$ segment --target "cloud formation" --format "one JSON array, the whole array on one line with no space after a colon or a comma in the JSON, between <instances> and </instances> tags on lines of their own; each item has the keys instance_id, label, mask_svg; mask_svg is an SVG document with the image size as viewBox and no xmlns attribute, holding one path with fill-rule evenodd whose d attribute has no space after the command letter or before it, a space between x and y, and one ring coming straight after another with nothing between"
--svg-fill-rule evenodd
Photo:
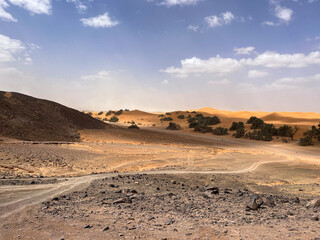
<instances>
[{"instance_id":1,"label":"cloud formation","mask_svg":"<svg viewBox=\"0 0 320 240\"><path fill-rule=\"evenodd\" d=\"M5 7L6 8L9 6L5 0L0 0L0 20L2 20L10 22L17 22L17 20L9 13L5 11Z\"/></svg>"},{"instance_id":2,"label":"cloud formation","mask_svg":"<svg viewBox=\"0 0 320 240\"><path fill-rule=\"evenodd\" d=\"M103 14L95 17L89 18L84 18L80 19L80 20L84 26L86 26L96 28L110 28L118 25L119 23L119 22L110 18L108 12L107 12Z\"/></svg>"},{"instance_id":3,"label":"cloud formation","mask_svg":"<svg viewBox=\"0 0 320 240\"><path fill-rule=\"evenodd\" d=\"M204 20L207 25L211 28L215 28L221 26L230 24L235 18L232 12L228 11L221 14L220 15L220 16L215 15L206 17L205 18Z\"/></svg>"},{"instance_id":4,"label":"cloud formation","mask_svg":"<svg viewBox=\"0 0 320 240\"><path fill-rule=\"evenodd\" d=\"M255 47L244 47L242 48L234 48L235 53L238 55L250 55L254 53Z\"/></svg>"},{"instance_id":5,"label":"cloud formation","mask_svg":"<svg viewBox=\"0 0 320 240\"><path fill-rule=\"evenodd\" d=\"M281 54L276 52L268 51L258 55L254 58L244 58L240 59L230 58L223 58L218 55L214 57L207 59L201 59L194 57L189 59L185 59L181 61L181 67L174 67L172 66L160 71L166 73L170 74L176 77L187 77L192 74L224 74L233 73L237 71L246 67L260 67L268 69L291 68L291 69L298 68L303 68L308 67L314 65L320 65L320 51L312 52L306 55L302 53L286 54ZM249 73L249 77L253 78L256 77L265 77L269 73L261 71L253 70Z\"/></svg>"},{"instance_id":6,"label":"cloud formation","mask_svg":"<svg viewBox=\"0 0 320 240\"><path fill-rule=\"evenodd\" d=\"M28 11L32 14L51 14L52 5L51 4L51 0L8 0L10 3L19 7L21 7Z\"/></svg>"},{"instance_id":7,"label":"cloud formation","mask_svg":"<svg viewBox=\"0 0 320 240\"><path fill-rule=\"evenodd\" d=\"M163 5L168 7L177 6L175 5L184 6L191 5L195 5L199 2L203 0L164 0L160 2L159 5Z\"/></svg>"}]
</instances>

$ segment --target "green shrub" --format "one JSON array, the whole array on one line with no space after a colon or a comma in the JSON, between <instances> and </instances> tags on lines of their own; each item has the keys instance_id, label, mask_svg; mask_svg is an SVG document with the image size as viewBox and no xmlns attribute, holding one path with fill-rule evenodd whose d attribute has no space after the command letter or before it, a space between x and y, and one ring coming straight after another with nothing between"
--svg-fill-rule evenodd
<instances>
[{"instance_id":1,"label":"green shrub","mask_svg":"<svg viewBox=\"0 0 320 240\"><path fill-rule=\"evenodd\" d=\"M247 124L252 124L251 129L261 129L265 123L264 122L262 119L255 117L250 117L250 118L247 122Z\"/></svg>"},{"instance_id":2,"label":"green shrub","mask_svg":"<svg viewBox=\"0 0 320 240\"><path fill-rule=\"evenodd\" d=\"M184 115L180 115L176 117L179 119L184 119L186 117Z\"/></svg>"},{"instance_id":3,"label":"green shrub","mask_svg":"<svg viewBox=\"0 0 320 240\"><path fill-rule=\"evenodd\" d=\"M86 113L90 116L92 116L92 112L90 112Z\"/></svg>"},{"instance_id":4,"label":"green shrub","mask_svg":"<svg viewBox=\"0 0 320 240\"><path fill-rule=\"evenodd\" d=\"M118 117L114 116L112 117L111 117L109 121L112 122L118 122L119 121Z\"/></svg>"},{"instance_id":5,"label":"green shrub","mask_svg":"<svg viewBox=\"0 0 320 240\"><path fill-rule=\"evenodd\" d=\"M173 120L172 117L165 117L161 119L159 120L161 121L172 121Z\"/></svg>"},{"instance_id":6,"label":"green shrub","mask_svg":"<svg viewBox=\"0 0 320 240\"><path fill-rule=\"evenodd\" d=\"M188 119L193 117L189 114L187 117Z\"/></svg>"},{"instance_id":7,"label":"green shrub","mask_svg":"<svg viewBox=\"0 0 320 240\"><path fill-rule=\"evenodd\" d=\"M132 124L132 125L127 128L129 129L140 129L136 124Z\"/></svg>"},{"instance_id":8,"label":"green shrub","mask_svg":"<svg viewBox=\"0 0 320 240\"><path fill-rule=\"evenodd\" d=\"M231 127L229 129L230 131L235 130L237 130L241 128L244 128L244 123L242 122L233 122Z\"/></svg>"},{"instance_id":9,"label":"green shrub","mask_svg":"<svg viewBox=\"0 0 320 240\"><path fill-rule=\"evenodd\" d=\"M228 129L226 128L220 127L218 127L212 130L212 131L214 135L228 135Z\"/></svg>"},{"instance_id":10,"label":"green shrub","mask_svg":"<svg viewBox=\"0 0 320 240\"><path fill-rule=\"evenodd\" d=\"M103 113L103 111L101 111L97 114L100 115L104 114Z\"/></svg>"},{"instance_id":11,"label":"green shrub","mask_svg":"<svg viewBox=\"0 0 320 240\"><path fill-rule=\"evenodd\" d=\"M166 115L173 115L171 113L167 112Z\"/></svg>"},{"instance_id":12,"label":"green shrub","mask_svg":"<svg viewBox=\"0 0 320 240\"><path fill-rule=\"evenodd\" d=\"M115 116L118 116L122 114L123 112L123 110L121 109L113 114L117 115Z\"/></svg>"},{"instance_id":13,"label":"green shrub","mask_svg":"<svg viewBox=\"0 0 320 240\"><path fill-rule=\"evenodd\" d=\"M127 109L123 110L126 111L127 111L127 112L131 110Z\"/></svg>"},{"instance_id":14,"label":"green shrub","mask_svg":"<svg viewBox=\"0 0 320 240\"><path fill-rule=\"evenodd\" d=\"M314 144L312 140L312 137L308 136L304 136L306 137L300 138L300 140L299 144L302 146L310 146Z\"/></svg>"},{"instance_id":15,"label":"green shrub","mask_svg":"<svg viewBox=\"0 0 320 240\"><path fill-rule=\"evenodd\" d=\"M196 114L197 112L196 111L192 111L191 113Z\"/></svg>"},{"instance_id":16,"label":"green shrub","mask_svg":"<svg viewBox=\"0 0 320 240\"><path fill-rule=\"evenodd\" d=\"M115 112L110 110L110 111L107 112L106 115L107 116L114 114Z\"/></svg>"},{"instance_id":17,"label":"green shrub","mask_svg":"<svg viewBox=\"0 0 320 240\"><path fill-rule=\"evenodd\" d=\"M289 137L293 138L294 132L291 126L285 125L281 126L280 126L277 131L277 136L288 137Z\"/></svg>"},{"instance_id":18,"label":"green shrub","mask_svg":"<svg viewBox=\"0 0 320 240\"><path fill-rule=\"evenodd\" d=\"M103 118L103 121L108 121L108 119L107 118Z\"/></svg>"},{"instance_id":19,"label":"green shrub","mask_svg":"<svg viewBox=\"0 0 320 240\"><path fill-rule=\"evenodd\" d=\"M179 124L172 122L170 122L168 127L165 129L172 130L180 130L181 128Z\"/></svg>"},{"instance_id":20,"label":"green shrub","mask_svg":"<svg viewBox=\"0 0 320 240\"><path fill-rule=\"evenodd\" d=\"M162 118L166 116L163 114L157 116L160 117Z\"/></svg>"},{"instance_id":21,"label":"green shrub","mask_svg":"<svg viewBox=\"0 0 320 240\"><path fill-rule=\"evenodd\" d=\"M238 128L234 134L232 135L236 138L240 138L244 136L245 135L245 131L244 128Z\"/></svg>"},{"instance_id":22,"label":"green shrub","mask_svg":"<svg viewBox=\"0 0 320 240\"><path fill-rule=\"evenodd\" d=\"M194 127L194 131L204 133L212 132L212 127L208 127L207 125L202 124L198 124Z\"/></svg>"}]
</instances>

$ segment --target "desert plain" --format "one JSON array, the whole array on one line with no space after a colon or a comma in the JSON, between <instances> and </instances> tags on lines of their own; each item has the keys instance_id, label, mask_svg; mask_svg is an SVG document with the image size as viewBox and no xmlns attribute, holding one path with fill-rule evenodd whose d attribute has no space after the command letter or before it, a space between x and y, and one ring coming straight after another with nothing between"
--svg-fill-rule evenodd
<instances>
[{"instance_id":1,"label":"desert plain","mask_svg":"<svg viewBox=\"0 0 320 240\"><path fill-rule=\"evenodd\" d=\"M239 112L223 111L210 108L166 113L150 113L137 110L120 112L117 122L103 121L108 110L79 112L51 102L14 93L1 92L0 105L1 109L0 174L0 239L190 239L320 239L320 144L316 141L313 146L299 146L299 140L305 132L320 123L320 113L254 112ZM201 114L208 117L218 116L221 122L214 127L230 128L232 122L246 122L252 115L278 127L285 124L296 129L294 137L274 137L272 141L257 141L246 138L234 138L230 130L228 135L218 136L211 133L199 133L188 127L187 115ZM181 130L167 130L168 121L162 121L160 115L169 115L174 123L181 125ZM134 122L139 128L128 128ZM250 125L245 123L245 130L250 131Z\"/></svg>"}]
</instances>

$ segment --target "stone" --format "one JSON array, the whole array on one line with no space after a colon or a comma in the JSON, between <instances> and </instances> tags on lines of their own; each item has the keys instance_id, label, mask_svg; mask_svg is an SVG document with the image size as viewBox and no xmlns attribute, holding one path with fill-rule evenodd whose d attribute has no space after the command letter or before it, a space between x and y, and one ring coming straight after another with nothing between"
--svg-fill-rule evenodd
<instances>
[{"instance_id":1,"label":"stone","mask_svg":"<svg viewBox=\"0 0 320 240\"><path fill-rule=\"evenodd\" d=\"M306 206L307 206L307 208L315 207L313 208L318 207L320 207L320 198L315 198L317 199L314 199L308 202Z\"/></svg>"},{"instance_id":2,"label":"stone","mask_svg":"<svg viewBox=\"0 0 320 240\"><path fill-rule=\"evenodd\" d=\"M247 207L251 210L256 210L263 204L263 200L260 196L256 194L252 194L250 197L250 199L248 203L247 202Z\"/></svg>"}]
</instances>

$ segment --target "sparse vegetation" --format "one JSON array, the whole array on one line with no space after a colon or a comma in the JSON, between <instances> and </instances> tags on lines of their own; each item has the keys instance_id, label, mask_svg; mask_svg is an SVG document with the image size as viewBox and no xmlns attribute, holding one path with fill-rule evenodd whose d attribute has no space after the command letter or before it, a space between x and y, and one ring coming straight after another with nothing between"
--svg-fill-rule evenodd
<instances>
[{"instance_id":1,"label":"sparse vegetation","mask_svg":"<svg viewBox=\"0 0 320 240\"><path fill-rule=\"evenodd\" d=\"M274 134L276 131L276 130L273 124L264 124L261 128L261 130L255 130L251 132L246 133L245 137L246 136L249 137L251 139L255 140L268 141L272 141L273 139Z\"/></svg>"},{"instance_id":2,"label":"sparse vegetation","mask_svg":"<svg viewBox=\"0 0 320 240\"><path fill-rule=\"evenodd\" d=\"M161 119L159 120L161 121L172 121L173 120L172 117L165 117Z\"/></svg>"},{"instance_id":3,"label":"sparse vegetation","mask_svg":"<svg viewBox=\"0 0 320 240\"><path fill-rule=\"evenodd\" d=\"M179 119L184 119L186 117L184 115L180 115L176 117Z\"/></svg>"},{"instance_id":4,"label":"sparse vegetation","mask_svg":"<svg viewBox=\"0 0 320 240\"><path fill-rule=\"evenodd\" d=\"M160 115L157 116L160 117L162 118L166 116L164 114L160 114Z\"/></svg>"},{"instance_id":5,"label":"sparse vegetation","mask_svg":"<svg viewBox=\"0 0 320 240\"><path fill-rule=\"evenodd\" d=\"M244 136L245 134L245 132L244 127L242 128L238 128L234 134L232 135L236 138L240 138Z\"/></svg>"},{"instance_id":6,"label":"sparse vegetation","mask_svg":"<svg viewBox=\"0 0 320 240\"><path fill-rule=\"evenodd\" d=\"M171 113L167 112L166 115L173 115Z\"/></svg>"},{"instance_id":7,"label":"sparse vegetation","mask_svg":"<svg viewBox=\"0 0 320 240\"><path fill-rule=\"evenodd\" d=\"M168 127L165 129L172 130L180 130L181 128L182 127L178 124L173 122L170 122Z\"/></svg>"},{"instance_id":8,"label":"sparse vegetation","mask_svg":"<svg viewBox=\"0 0 320 240\"><path fill-rule=\"evenodd\" d=\"M103 111L101 111L97 114L100 115L104 114L103 113Z\"/></svg>"},{"instance_id":9,"label":"sparse vegetation","mask_svg":"<svg viewBox=\"0 0 320 240\"><path fill-rule=\"evenodd\" d=\"M252 116L247 122L247 124L252 124L251 129L261 129L263 127L264 123L265 122L261 119L254 116Z\"/></svg>"},{"instance_id":10,"label":"sparse vegetation","mask_svg":"<svg viewBox=\"0 0 320 240\"><path fill-rule=\"evenodd\" d=\"M122 114L123 113L123 109L121 109L113 114L117 115L115 116L118 116Z\"/></svg>"},{"instance_id":11,"label":"sparse vegetation","mask_svg":"<svg viewBox=\"0 0 320 240\"><path fill-rule=\"evenodd\" d=\"M239 129L244 128L244 123L242 122L233 122L231 127L228 129L231 131L235 130L234 131Z\"/></svg>"},{"instance_id":12,"label":"sparse vegetation","mask_svg":"<svg viewBox=\"0 0 320 240\"><path fill-rule=\"evenodd\" d=\"M140 129L136 124L132 124L132 125L127 128L129 129Z\"/></svg>"},{"instance_id":13,"label":"sparse vegetation","mask_svg":"<svg viewBox=\"0 0 320 240\"><path fill-rule=\"evenodd\" d=\"M220 127L218 127L212 130L212 131L214 135L220 135L220 136L224 135L228 135L228 129L226 128Z\"/></svg>"},{"instance_id":14,"label":"sparse vegetation","mask_svg":"<svg viewBox=\"0 0 320 240\"><path fill-rule=\"evenodd\" d=\"M119 118L115 116L114 116L110 118L109 122L118 122L119 120Z\"/></svg>"},{"instance_id":15,"label":"sparse vegetation","mask_svg":"<svg viewBox=\"0 0 320 240\"><path fill-rule=\"evenodd\" d=\"M300 139L300 145L303 146L307 146L312 145L314 144L313 140L315 139L319 141L320 141L320 122L318 125L318 129L316 126L312 126L311 130L309 130L304 133L304 137Z\"/></svg>"},{"instance_id":16,"label":"sparse vegetation","mask_svg":"<svg viewBox=\"0 0 320 240\"><path fill-rule=\"evenodd\" d=\"M110 110L110 111L107 112L106 115L107 116L114 114L115 112Z\"/></svg>"},{"instance_id":17,"label":"sparse vegetation","mask_svg":"<svg viewBox=\"0 0 320 240\"><path fill-rule=\"evenodd\" d=\"M90 112L86 113L90 116L92 116L92 112Z\"/></svg>"},{"instance_id":18,"label":"sparse vegetation","mask_svg":"<svg viewBox=\"0 0 320 240\"><path fill-rule=\"evenodd\" d=\"M215 116L213 117L204 117L203 114L197 114L196 117L192 117L188 119L189 127L190 128L194 128L194 131L202 132L203 133L212 132L212 127L209 127L209 125L215 125L220 123L221 122L219 118Z\"/></svg>"}]
</instances>

